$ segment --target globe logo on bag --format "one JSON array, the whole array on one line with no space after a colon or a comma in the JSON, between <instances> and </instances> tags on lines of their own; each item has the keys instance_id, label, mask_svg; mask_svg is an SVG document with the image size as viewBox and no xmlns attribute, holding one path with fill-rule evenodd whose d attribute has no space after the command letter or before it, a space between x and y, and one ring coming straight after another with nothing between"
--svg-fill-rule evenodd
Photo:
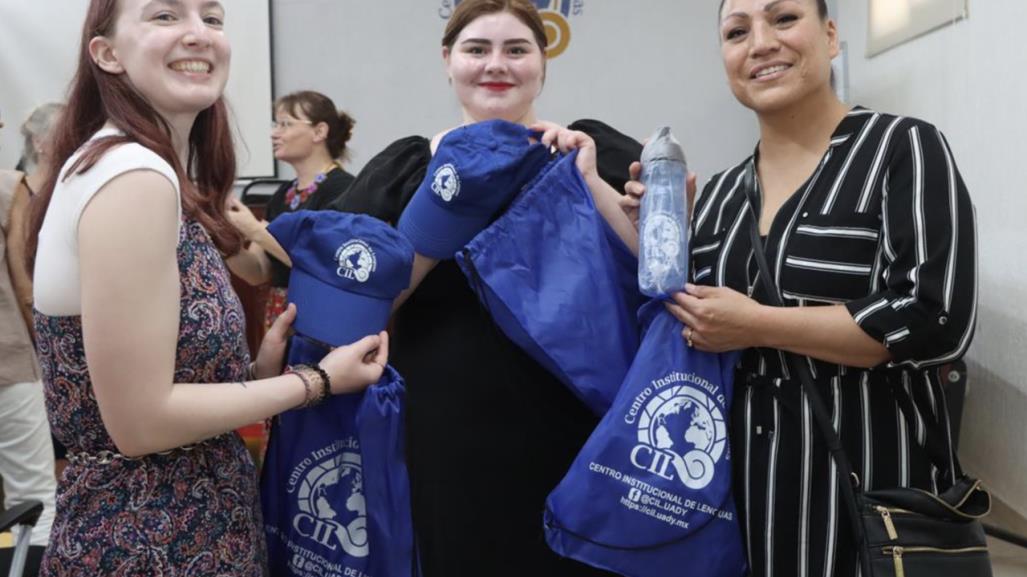
<instances>
[{"instance_id":1,"label":"globe logo on bag","mask_svg":"<svg viewBox=\"0 0 1027 577\"><path fill-rule=\"evenodd\" d=\"M368 244L360 240L354 239L341 246L335 253L335 259L338 265L337 272L338 276L362 283L367 282L377 266L375 253Z\"/></svg>"},{"instance_id":2,"label":"globe logo on bag","mask_svg":"<svg viewBox=\"0 0 1027 577\"><path fill-rule=\"evenodd\" d=\"M448 203L459 194L460 188L460 179L454 165L447 163L437 169L433 175L432 191Z\"/></svg>"},{"instance_id":3,"label":"globe logo on bag","mask_svg":"<svg viewBox=\"0 0 1027 577\"><path fill-rule=\"evenodd\" d=\"M297 500L300 513L293 518L293 528L302 536L308 538L333 551L339 549L352 557L367 557L369 550L365 499L363 495L363 480L360 454L351 452L334 453L308 470L298 488Z\"/></svg>"},{"instance_id":4,"label":"globe logo on bag","mask_svg":"<svg viewBox=\"0 0 1027 577\"><path fill-rule=\"evenodd\" d=\"M629 456L633 465L668 480L677 480L690 489L699 490L709 485L715 474L715 465L723 457L727 442L727 433L723 412L710 396L701 390L687 385L675 385L667 388L654 396L646 404L637 421L637 443Z\"/></svg>"}]
</instances>

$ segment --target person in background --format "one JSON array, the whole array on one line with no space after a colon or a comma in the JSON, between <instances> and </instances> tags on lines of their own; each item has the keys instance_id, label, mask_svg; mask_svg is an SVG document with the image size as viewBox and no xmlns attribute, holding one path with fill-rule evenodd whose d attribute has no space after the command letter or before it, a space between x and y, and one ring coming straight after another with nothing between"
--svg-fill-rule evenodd
<instances>
[{"instance_id":1,"label":"person in background","mask_svg":"<svg viewBox=\"0 0 1027 577\"><path fill-rule=\"evenodd\" d=\"M692 211L692 282L668 307L683 324L686 343L704 351L745 350L737 372L731 424L736 496L753 576L858 575L858 551L838 484L843 482L813 419L809 399L785 360L788 352L808 364L863 490L914 487L934 494L948 489L955 474L944 390L936 367L960 359L971 343L976 319L976 238L974 208L944 136L929 123L841 103L831 86L831 59L839 52L838 32L823 0L722 0L719 25L722 57L729 84L738 101L755 112L761 135L753 155L709 180ZM768 306L748 232L755 225L786 307ZM634 215L645 187L631 181L623 205ZM925 444L930 436L947 456L945 464L932 461ZM911 398L915 419L900 408L898 394Z\"/></svg>"},{"instance_id":2,"label":"person in background","mask_svg":"<svg viewBox=\"0 0 1027 577\"><path fill-rule=\"evenodd\" d=\"M551 374L525 354L496 327L453 259L436 261L416 255L413 287L394 315L394 364L408 384L407 457L411 480L413 521L425 577L500 576L572 577L607 574L554 554L544 542L542 517L547 494L557 485L599 419ZM622 228L632 228L615 200L619 195L597 175L595 143L585 134L538 121L534 105L545 80L546 31L534 3L526 0L465 0L459 3L445 28L441 52L450 83L463 112L462 124L500 119L543 130L542 141L565 151L578 147L577 163L599 205ZM431 139L415 136L398 140L372 159L333 207L346 212L365 212L395 225L422 180L436 146L448 130Z\"/></svg>"},{"instance_id":3,"label":"person in background","mask_svg":"<svg viewBox=\"0 0 1027 577\"><path fill-rule=\"evenodd\" d=\"M43 104L35 108L20 128L20 132L24 139L23 151L19 163L26 175L26 183L32 196L42 188L49 175L52 154L51 133L54 125L65 106L60 103L52 102Z\"/></svg>"},{"instance_id":4,"label":"person in background","mask_svg":"<svg viewBox=\"0 0 1027 577\"><path fill-rule=\"evenodd\" d=\"M249 246L226 261L230 269L251 285L271 284L263 323L267 329L286 308L289 264L289 258L266 230L267 224L281 214L302 210L322 210L339 197L355 178L341 167L348 156L347 143L350 139L355 122L346 112L338 111L330 98L315 91L301 91L289 94L277 100L274 107L275 115L271 135L275 158L289 164L298 176L291 182L283 185L268 199L264 220L258 220L247 207L235 198L229 200L229 219L245 238Z\"/></svg>"},{"instance_id":5,"label":"person in background","mask_svg":"<svg viewBox=\"0 0 1027 577\"><path fill-rule=\"evenodd\" d=\"M46 182L52 169L52 130L60 112L65 108L62 103L46 103L35 108L19 129L25 141L19 163L25 171L24 185L16 193L10 216L11 236L10 250L17 261L23 263L26 247L29 207L31 200ZM32 285L29 272L25 266L11 267L12 282L19 297L19 302L34 339L34 329L32 325ZM57 478L59 478L67 463L65 448L56 438L52 438Z\"/></svg>"},{"instance_id":6,"label":"person in background","mask_svg":"<svg viewBox=\"0 0 1027 577\"><path fill-rule=\"evenodd\" d=\"M272 327L251 364L244 336L244 315L222 258L240 251L242 240L224 214L236 171L227 109L222 96L229 74L231 49L224 32L225 8L217 1L90 0L87 9L77 67L66 108L54 130L53 170L32 207L28 256L34 263L35 326L47 406L52 431L68 449L69 464L58 486L57 512L41 572L44 576L265 575L266 556L253 461L234 429L300 405L311 406L330 394L355 392L379 380L387 361L388 337L384 332L333 350L316 365L296 367L281 376L287 330L297 311L290 306Z\"/></svg>"},{"instance_id":7,"label":"person in background","mask_svg":"<svg viewBox=\"0 0 1027 577\"><path fill-rule=\"evenodd\" d=\"M25 233L24 221L30 193L23 172L0 170L0 272L0 476L3 480L4 507L8 508L29 500L40 500L45 508L32 533L30 550L26 565L25 575L35 575L49 538L55 512L56 477L54 452L46 412L39 368L36 358L31 320L31 284L25 271ZM0 550L0 574L7 574L11 549Z\"/></svg>"}]
</instances>

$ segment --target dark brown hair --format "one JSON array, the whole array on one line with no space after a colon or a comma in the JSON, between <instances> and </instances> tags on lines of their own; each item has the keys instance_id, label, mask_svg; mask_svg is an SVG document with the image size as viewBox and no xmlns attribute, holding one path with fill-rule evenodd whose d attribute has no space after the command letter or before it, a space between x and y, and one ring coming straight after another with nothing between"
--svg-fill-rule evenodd
<instances>
[{"instance_id":1,"label":"dark brown hair","mask_svg":"<svg viewBox=\"0 0 1027 577\"><path fill-rule=\"evenodd\" d=\"M183 212L198 220L223 254L235 254L242 246L241 236L227 219L224 208L236 175L236 161L226 105L220 96L213 105L199 113L190 132L187 166L183 166L173 148L170 127L164 118L132 88L126 76L106 73L92 60L88 45L93 37L113 35L119 0L91 0L83 26L77 70L70 88L67 105L54 129L53 142L55 167L31 209L27 258L32 271L41 227L63 164L108 121L124 134L98 139L93 142L67 171L65 177L87 171L109 150L118 145L135 142L156 153L174 169L179 180Z\"/></svg>"},{"instance_id":2,"label":"dark brown hair","mask_svg":"<svg viewBox=\"0 0 1027 577\"><path fill-rule=\"evenodd\" d=\"M346 146L351 137L355 121L348 113L336 109L334 102L326 95L313 91L298 91L286 95L276 100L274 106L275 110L281 109L296 118L298 110L314 125L324 122L328 128L328 135L325 143L332 159L346 159L347 153Z\"/></svg>"},{"instance_id":3,"label":"dark brown hair","mask_svg":"<svg viewBox=\"0 0 1027 577\"><path fill-rule=\"evenodd\" d=\"M822 20L826 20L829 15L826 0L816 0L817 7L819 16ZM718 15L722 12L726 0L721 0L719 9L718 10Z\"/></svg>"},{"instance_id":4,"label":"dark brown hair","mask_svg":"<svg viewBox=\"0 0 1027 577\"><path fill-rule=\"evenodd\" d=\"M451 50L457 37L464 28L480 16L503 12L510 12L530 29L540 50L544 55L548 42L543 21L534 3L527 0L463 0L457 6L447 23L442 40L442 45Z\"/></svg>"}]
</instances>

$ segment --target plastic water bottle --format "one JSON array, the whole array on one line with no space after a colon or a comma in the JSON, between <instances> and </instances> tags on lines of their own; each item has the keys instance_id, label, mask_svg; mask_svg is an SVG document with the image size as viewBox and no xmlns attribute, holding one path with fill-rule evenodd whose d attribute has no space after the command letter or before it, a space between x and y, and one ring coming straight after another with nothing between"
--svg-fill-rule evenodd
<instances>
[{"instance_id":1,"label":"plastic water bottle","mask_svg":"<svg viewBox=\"0 0 1027 577\"><path fill-rule=\"evenodd\" d=\"M639 259L638 280L641 293L654 298L664 298L675 292L683 290L687 279L688 263L688 215L685 191L687 170L685 158L681 145L672 135L669 127L661 127L650 137L641 154L642 171L640 179L646 190L641 202L639 225Z\"/></svg>"}]
</instances>

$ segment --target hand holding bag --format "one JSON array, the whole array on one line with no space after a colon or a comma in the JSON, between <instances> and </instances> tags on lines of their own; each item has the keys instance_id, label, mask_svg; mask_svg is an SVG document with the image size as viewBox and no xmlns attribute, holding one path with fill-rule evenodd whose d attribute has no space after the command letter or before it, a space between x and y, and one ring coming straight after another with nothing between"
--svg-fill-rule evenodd
<instances>
[{"instance_id":1,"label":"hand holding bag","mask_svg":"<svg viewBox=\"0 0 1027 577\"><path fill-rule=\"evenodd\" d=\"M547 544L558 554L629 577L740 577L746 573L744 548L731 487L731 453L727 433L727 420L733 395L733 379L738 353L708 353L687 346L681 336L682 324L665 309L664 302L654 300L644 306L639 316L651 319L636 357L613 404L582 449L560 483L547 498L544 521Z\"/></svg>"}]
</instances>

